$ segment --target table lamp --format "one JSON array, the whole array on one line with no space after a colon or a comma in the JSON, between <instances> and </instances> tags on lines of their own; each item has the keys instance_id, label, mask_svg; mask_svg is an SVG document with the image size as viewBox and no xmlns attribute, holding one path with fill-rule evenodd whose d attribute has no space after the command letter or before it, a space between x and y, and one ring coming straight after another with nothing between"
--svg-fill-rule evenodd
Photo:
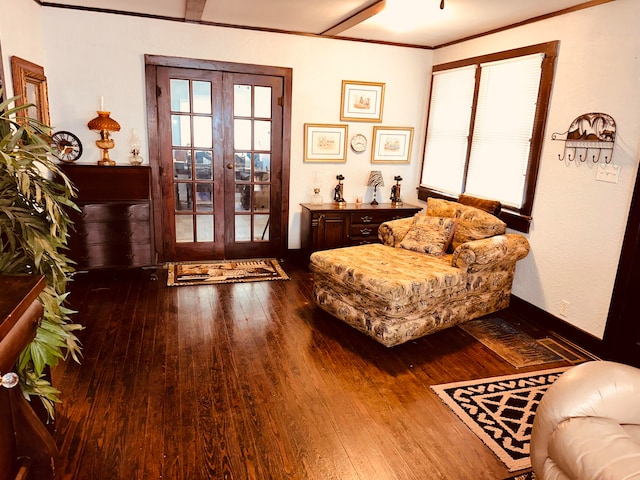
<instances>
[{"instance_id":1,"label":"table lamp","mask_svg":"<svg viewBox=\"0 0 640 480\"><path fill-rule=\"evenodd\" d=\"M373 199L370 205L378 205L377 198L376 200L377 192L377 186L384 186L384 183L381 171L371 171L368 179L367 186L374 187Z\"/></svg>"},{"instance_id":2,"label":"table lamp","mask_svg":"<svg viewBox=\"0 0 640 480\"><path fill-rule=\"evenodd\" d=\"M97 111L98 116L88 122L88 129L100 132L100 140L96 140L96 144L102 151L102 157L97 163L102 166L115 166L115 161L111 160L109 156L109 149L112 149L115 145L114 141L110 138L110 132L119 131L121 127L118 122L109 117L110 112L102 111Z\"/></svg>"}]
</instances>

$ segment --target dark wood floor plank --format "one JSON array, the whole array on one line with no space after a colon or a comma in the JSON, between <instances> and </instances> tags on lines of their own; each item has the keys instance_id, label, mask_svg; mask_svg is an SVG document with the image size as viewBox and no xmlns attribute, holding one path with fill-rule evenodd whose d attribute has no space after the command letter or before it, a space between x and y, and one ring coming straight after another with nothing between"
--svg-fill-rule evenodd
<instances>
[{"instance_id":1,"label":"dark wood floor plank","mask_svg":"<svg viewBox=\"0 0 640 480\"><path fill-rule=\"evenodd\" d=\"M71 286L71 306L79 311L75 318L87 327L80 334L85 355L81 366L68 361L53 369L53 383L62 390L63 403L58 406L55 437L63 456L58 469L58 479L181 479L408 480L473 478L496 479L508 476L506 468L430 389L433 384L518 372L457 327L390 349L377 343L315 307L312 296L312 275L304 265L283 263L291 281L180 287L167 287L165 270L155 282L145 275L78 276Z\"/></svg>"}]
</instances>

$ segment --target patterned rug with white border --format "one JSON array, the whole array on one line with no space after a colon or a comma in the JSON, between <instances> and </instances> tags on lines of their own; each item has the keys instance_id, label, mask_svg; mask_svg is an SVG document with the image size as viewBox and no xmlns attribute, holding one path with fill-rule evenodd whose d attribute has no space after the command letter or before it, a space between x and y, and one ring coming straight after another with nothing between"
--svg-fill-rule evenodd
<instances>
[{"instance_id":1,"label":"patterned rug with white border","mask_svg":"<svg viewBox=\"0 0 640 480\"><path fill-rule=\"evenodd\" d=\"M548 388L569 366L553 369L437 385L431 387L441 399L494 453L506 466L511 473L530 468L529 448L534 415L541 398Z\"/></svg>"}]
</instances>

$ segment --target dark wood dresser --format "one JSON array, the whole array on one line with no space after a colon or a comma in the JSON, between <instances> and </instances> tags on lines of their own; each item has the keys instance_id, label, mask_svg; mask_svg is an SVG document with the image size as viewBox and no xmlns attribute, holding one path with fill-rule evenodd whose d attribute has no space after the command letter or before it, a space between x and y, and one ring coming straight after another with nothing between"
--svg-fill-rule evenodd
<instances>
[{"instance_id":1,"label":"dark wood dresser","mask_svg":"<svg viewBox=\"0 0 640 480\"><path fill-rule=\"evenodd\" d=\"M301 229L301 248L310 254L314 251L348 246L379 242L378 235L378 228L380 224L387 221L411 216L420 211L421 207L405 204L401 206L395 206L391 204L365 205L348 204L344 207L329 203L320 205L308 204L301 204L302 208Z\"/></svg>"},{"instance_id":2,"label":"dark wood dresser","mask_svg":"<svg viewBox=\"0 0 640 480\"><path fill-rule=\"evenodd\" d=\"M0 386L0 480L29 479L45 479L53 477L54 464L58 455L58 450L49 432L21 393L20 387L16 385L10 389ZM0 376L15 371L15 365L20 354L35 336L43 311L38 295L45 287L44 276L0 276L0 289L3 293L0 297Z\"/></svg>"},{"instance_id":3,"label":"dark wood dresser","mask_svg":"<svg viewBox=\"0 0 640 480\"><path fill-rule=\"evenodd\" d=\"M85 269L126 268L149 266L155 264L155 253L153 237L151 178L151 170L149 166L111 166L73 165L65 164L60 166L78 189L77 205L81 208L81 213L73 212L71 216L76 226L69 239L70 258L77 262L76 269L80 270Z\"/></svg>"}]
</instances>

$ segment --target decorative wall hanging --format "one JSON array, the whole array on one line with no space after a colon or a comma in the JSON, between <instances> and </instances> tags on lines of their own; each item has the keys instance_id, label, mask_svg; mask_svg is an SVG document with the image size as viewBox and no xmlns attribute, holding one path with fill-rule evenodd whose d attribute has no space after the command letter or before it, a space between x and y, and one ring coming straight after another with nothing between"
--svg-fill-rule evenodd
<instances>
[{"instance_id":1,"label":"decorative wall hanging","mask_svg":"<svg viewBox=\"0 0 640 480\"><path fill-rule=\"evenodd\" d=\"M309 124L304 123L304 162L346 162L346 157L347 153L346 149L347 143L348 125Z\"/></svg>"},{"instance_id":2,"label":"decorative wall hanging","mask_svg":"<svg viewBox=\"0 0 640 480\"><path fill-rule=\"evenodd\" d=\"M375 126L373 130L373 139L371 163L410 163L414 127L381 127Z\"/></svg>"},{"instance_id":3,"label":"decorative wall hanging","mask_svg":"<svg viewBox=\"0 0 640 480\"><path fill-rule=\"evenodd\" d=\"M341 111L340 116L341 121L381 122L382 116L384 101L385 83L351 81L345 80L342 83Z\"/></svg>"},{"instance_id":4,"label":"decorative wall hanging","mask_svg":"<svg viewBox=\"0 0 640 480\"><path fill-rule=\"evenodd\" d=\"M615 141L616 129L616 122L610 115L602 113L588 113L579 116L572 122L567 132L563 133L556 133L552 134L552 140L558 140L565 141L564 155L557 154L560 161L577 161L584 162L588 160L597 164L601 159L607 164L611 163Z\"/></svg>"}]
</instances>

